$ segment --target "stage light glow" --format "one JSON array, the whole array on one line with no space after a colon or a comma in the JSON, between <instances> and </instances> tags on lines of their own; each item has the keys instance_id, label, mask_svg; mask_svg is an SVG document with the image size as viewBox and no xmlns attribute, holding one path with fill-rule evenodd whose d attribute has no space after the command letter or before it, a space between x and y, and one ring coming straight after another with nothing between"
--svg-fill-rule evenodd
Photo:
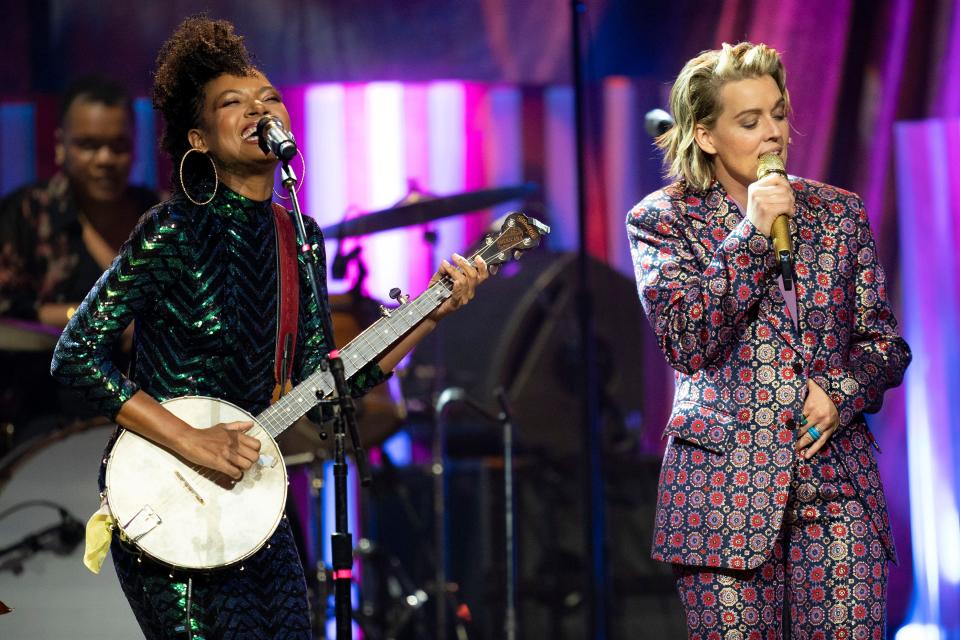
<instances>
[{"instance_id":1,"label":"stage light glow","mask_svg":"<svg viewBox=\"0 0 960 640\"><path fill-rule=\"evenodd\" d=\"M898 194L903 334L913 352L913 361L905 375L908 461L914 577L914 596L907 625L897 633L898 640L957 637L960 608L960 531L958 521L956 455L960 425L960 401L955 392L960 379L960 353L957 335L960 330L960 287L955 276L960 266L953 244L960 231L960 219L955 204L960 186L951 158L960 143L960 120L933 120L896 125Z\"/></svg>"},{"instance_id":2,"label":"stage light glow","mask_svg":"<svg viewBox=\"0 0 960 640\"><path fill-rule=\"evenodd\" d=\"M307 134L303 145L309 157L309 166L304 177L307 209L322 228L342 220L349 204L347 193L347 147L344 106L345 94L343 86L338 84L312 85L306 89L304 98L306 118L303 124ZM326 238L327 258L332 259L337 246L332 238ZM334 291L344 288L342 284L331 283Z\"/></svg>"},{"instance_id":3,"label":"stage light glow","mask_svg":"<svg viewBox=\"0 0 960 640\"><path fill-rule=\"evenodd\" d=\"M403 87L400 83L372 83L366 86L367 134L367 178L368 190L365 208L376 210L388 208L402 199L407 191L404 144ZM390 289L396 287L407 290L407 262L410 258L407 243L407 230L401 229L375 234L364 240L364 256L370 270L366 288L374 298L385 300Z\"/></svg>"},{"instance_id":4,"label":"stage light glow","mask_svg":"<svg viewBox=\"0 0 960 640\"><path fill-rule=\"evenodd\" d=\"M440 196L463 191L465 186L465 90L462 82L432 82L427 89L430 172L430 190ZM464 222L458 218L431 223L438 236L435 260L448 259L453 252L464 252Z\"/></svg>"},{"instance_id":5,"label":"stage light glow","mask_svg":"<svg viewBox=\"0 0 960 640\"><path fill-rule=\"evenodd\" d=\"M33 104L19 103L0 104L0 137L5 153L0 155L0 194L4 194L36 179L35 120L35 108Z\"/></svg>"}]
</instances>

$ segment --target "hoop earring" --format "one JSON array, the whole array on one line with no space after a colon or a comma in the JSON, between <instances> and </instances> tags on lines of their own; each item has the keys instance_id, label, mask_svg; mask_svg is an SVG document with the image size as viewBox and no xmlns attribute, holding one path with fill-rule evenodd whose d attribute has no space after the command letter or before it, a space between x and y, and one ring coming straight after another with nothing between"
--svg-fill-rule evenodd
<instances>
[{"instance_id":1,"label":"hoop earring","mask_svg":"<svg viewBox=\"0 0 960 640\"><path fill-rule=\"evenodd\" d=\"M211 157L195 148L192 147L182 156L179 168L179 179L184 195L193 203L198 206L204 206L210 203L215 196L219 184L219 180L215 164ZM193 198L186 189L183 177L183 169L186 157L193 152L197 152L207 157L210 161L212 166L215 179L215 183L213 193L208 200L201 202Z\"/></svg>"},{"instance_id":2,"label":"hoop earring","mask_svg":"<svg viewBox=\"0 0 960 640\"><path fill-rule=\"evenodd\" d=\"M303 155L297 147L297 153L301 160L302 166L302 170L301 175L296 187L295 192L298 196L303 184L304 178L306 174L306 168L305 159ZM277 192L274 187L273 192L278 198L289 200L291 198L288 196L284 196Z\"/></svg>"}]
</instances>

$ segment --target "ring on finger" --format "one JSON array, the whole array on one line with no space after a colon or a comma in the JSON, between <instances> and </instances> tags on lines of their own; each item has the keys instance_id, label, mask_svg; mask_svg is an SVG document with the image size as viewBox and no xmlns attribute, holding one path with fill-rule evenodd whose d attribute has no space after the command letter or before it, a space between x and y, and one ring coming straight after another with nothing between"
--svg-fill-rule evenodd
<instances>
[{"instance_id":1,"label":"ring on finger","mask_svg":"<svg viewBox=\"0 0 960 640\"><path fill-rule=\"evenodd\" d=\"M820 431L817 429L816 425L812 425L814 426L809 427L805 434L809 435L814 442L820 439L822 435Z\"/></svg>"}]
</instances>

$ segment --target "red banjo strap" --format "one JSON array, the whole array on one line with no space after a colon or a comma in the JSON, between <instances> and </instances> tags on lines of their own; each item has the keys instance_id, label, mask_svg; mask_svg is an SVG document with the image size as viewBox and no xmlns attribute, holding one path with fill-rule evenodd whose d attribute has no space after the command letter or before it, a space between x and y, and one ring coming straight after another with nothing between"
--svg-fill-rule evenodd
<instances>
[{"instance_id":1,"label":"red banjo strap","mask_svg":"<svg viewBox=\"0 0 960 640\"><path fill-rule=\"evenodd\" d=\"M274 401L291 388L291 379L295 350L299 309L299 281L296 238L291 218L287 210L279 204L273 203L273 208L278 260L278 315L275 360L275 382Z\"/></svg>"}]
</instances>

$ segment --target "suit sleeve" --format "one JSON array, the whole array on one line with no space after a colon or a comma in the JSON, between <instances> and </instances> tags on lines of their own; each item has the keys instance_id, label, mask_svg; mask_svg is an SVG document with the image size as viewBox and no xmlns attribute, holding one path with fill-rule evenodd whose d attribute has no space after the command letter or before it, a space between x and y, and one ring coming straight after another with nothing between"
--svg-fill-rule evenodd
<instances>
[{"instance_id":1,"label":"suit sleeve","mask_svg":"<svg viewBox=\"0 0 960 640\"><path fill-rule=\"evenodd\" d=\"M87 295L67 325L55 349L50 372L57 381L77 391L102 414L113 420L123 404L135 394L139 386L123 374L111 359L113 345L134 318L147 311L162 298L168 286L180 278L185 266L190 226L179 216L161 204L145 214L116 258Z\"/></svg>"},{"instance_id":2,"label":"suit sleeve","mask_svg":"<svg viewBox=\"0 0 960 640\"><path fill-rule=\"evenodd\" d=\"M888 299L885 274L877 259L875 243L861 198L856 197L859 244L855 258L856 278L854 293L852 337L846 360L840 352L830 360L825 371L812 373L812 379L829 394L838 411L841 426L849 424L859 413L874 413L881 408L884 391L900 384L912 356L908 346L899 333L897 322Z\"/></svg>"},{"instance_id":3,"label":"suit sleeve","mask_svg":"<svg viewBox=\"0 0 960 640\"><path fill-rule=\"evenodd\" d=\"M319 314L317 304L312 293L306 273L306 260L302 253L298 256L299 264L300 311L298 322L297 347L294 359L294 383L297 384L317 370L330 350ZM309 243L317 247L317 259L319 267L319 276L318 287L322 301L322 307L319 312L323 314L328 326L332 326L326 279L326 262L323 238L318 226L312 219L305 218L305 222ZM351 393L355 397L360 397L373 387L389 378L380 368L376 361L372 361L357 371L348 381Z\"/></svg>"},{"instance_id":4,"label":"suit sleeve","mask_svg":"<svg viewBox=\"0 0 960 640\"><path fill-rule=\"evenodd\" d=\"M693 253L683 232L690 222L680 201L668 197L661 191L650 195L631 210L627 218L627 229L639 295L646 314L654 330L661 350L672 368L688 376L709 365L737 340L737 326L749 317L748 312L763 297L765 280L772 274L776 264L770 240L745 218L729 233L705 266Z\"/></svg>"}]
</instances>

